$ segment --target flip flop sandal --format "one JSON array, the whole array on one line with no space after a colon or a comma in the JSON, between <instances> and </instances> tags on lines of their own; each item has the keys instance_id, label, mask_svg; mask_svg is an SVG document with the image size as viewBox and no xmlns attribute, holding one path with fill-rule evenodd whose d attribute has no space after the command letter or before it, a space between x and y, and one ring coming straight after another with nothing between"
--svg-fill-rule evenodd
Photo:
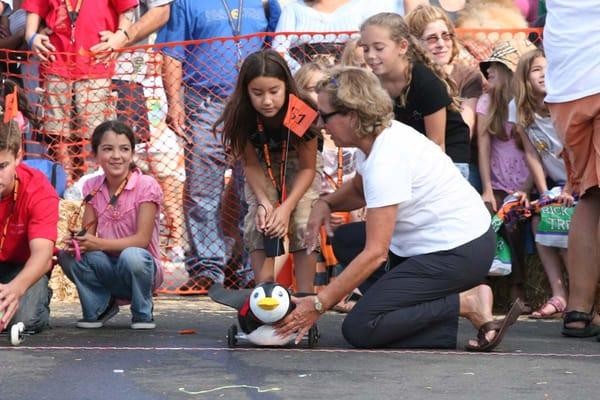
<instances>
[{"instance_id":1,"label":"flip flop sandal","mask_svg":"<svg viewBox=\"0 0 600 400\"><path fill-rule=\"evenodd\" d=\"M551 297L547 302L543 304L540 308L529 316L530 319L552 319L557 318L563 316L566 305L564 301L557 297ZM556 311L553 313L544 313L543 310L548 306L552 306Z\"/></svg>"},{"instance_id":2,"label":"flip flop sandal","mask_svg":"<svg viewBox=\"0 0 600 400\"><path fill-rule=\"evenodd\" d=\"M564 316L562 334L565 336L583 338L600 335L600 325L591 324L594 317L595 311L593 308L591 313L576 311L570 311L565 313ZM582 328L572 328L565 326L568 324L575 322L584 322L585 326Z\"/></svg>"},{"instance_id":3,"label":"flip flop sandal","mask_svg":"<svg viewBox=\"0 0 600 400\"><path fill-rule=\"evenodd\" d=\"M523 302L518 298L513 304L513 305L504 319L500 320L490 321L482 325L479 330L477 336L478 340L478 344L475 346L468 344L465 347L467 351L478 352L488 352L493 350L501 342L504 335L510 326L513 325L521 314L524 306ZM486 339L486 334L491 331L496 331L496 336L491 340Z\"/></svg>"},{"instance_id":4,"label":"flip flop sandal","mask_svg":"<svg viewBox=\"0 0 600 400\"><path fill-rule=\"evenodd\" d=\"M347 296L332 308L332 310L341 313L349 313L356 304L357 302L362 296L354 292L353 292Z\"/></svg>"}]
</instances>

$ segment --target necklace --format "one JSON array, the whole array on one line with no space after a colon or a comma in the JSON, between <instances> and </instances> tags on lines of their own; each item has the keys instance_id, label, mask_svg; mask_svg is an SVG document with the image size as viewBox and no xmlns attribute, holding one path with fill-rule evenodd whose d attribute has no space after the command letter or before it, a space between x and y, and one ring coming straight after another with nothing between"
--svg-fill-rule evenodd
<instances>
[{"instance_id":1,"label":"necklace","mask_svg":"<svg viewBox=\"0 0 600 400\"><path fill-rule=\"evenodd\" d=\"M84 209L86 205L90 203L102 187L106 181L106 177L100 185L92 190L89 194L85 196L79 208L73 213L69 219L69 227L73 233L74 229L77 224L82 209ZM111 197L108 204L103 213L107 211L109 208L112 209L114 219L118 218L118 212L116 209L116 205L119 197L124 190L131 176L131 172L129 172L127 176L120 184L115 192ZM95 218L84 226L82 228L77 235L80 236L84 235L90 227L94 225L99 219Z\"/></svg>"},{"instance_id":2,"label":"necklace","mask_svg":"<svg viewBox=\"0 0 600 400\"><path fill-rule=\"evenodd\" d=\"M65 0L65 3L71 24L71 44L75 43L75 28L76 24L83 1L84 0L78 0L74 10L72 5L71 0Z\"/></svg>"}]
</instances>

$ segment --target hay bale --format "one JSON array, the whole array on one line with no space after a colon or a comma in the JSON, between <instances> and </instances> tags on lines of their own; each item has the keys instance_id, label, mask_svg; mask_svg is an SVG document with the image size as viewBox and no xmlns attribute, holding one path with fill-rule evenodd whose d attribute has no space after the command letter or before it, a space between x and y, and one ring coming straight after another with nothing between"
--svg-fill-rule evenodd
<instances>
[{"instance_id":1,"label":"hay bale","mask_svg":"<svg viewBox=\"0 0 600 400\"><path fill-rule=\"evenodd\" d=\"M50 287L53 291L52 301L62 301L71 302L78 301L78 294L75 286L64 274L61 268L57 264L52 272L51 278L49 284ZM71 216L79 209L81 201L61 200L59 206L58 238L57 243L57 248L63 248L63 244L64 240L70 237L70 232L68 228L68 222ZM77 222L78 226L81 224L81 215L80 218Z\"/></svg>"}]
</instances>

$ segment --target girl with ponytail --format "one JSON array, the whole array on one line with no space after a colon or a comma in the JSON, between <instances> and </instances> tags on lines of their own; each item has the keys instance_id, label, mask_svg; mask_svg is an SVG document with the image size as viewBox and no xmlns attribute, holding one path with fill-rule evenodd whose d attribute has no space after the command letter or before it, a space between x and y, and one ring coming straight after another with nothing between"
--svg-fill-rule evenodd
<instances>
[{"instance_id":1,"label":"girl with ponytail","mask_svg":"<svg viewBox=\"0 0 600 400\"><path fill-rule=\"evenodd\" d=\"M464 176L468 178L469 148L469 129L460 115L460 106L457 95L456 85L446 74L441 66L437 65L411 34L405 21L400 15L392 13L380 13L369 18L362 24L360 44L363 49L366 63L379 78L382 85L394 100L394 110L396 119L415 128L441 147L454 162Z\"/></svg>"}]
</instances>

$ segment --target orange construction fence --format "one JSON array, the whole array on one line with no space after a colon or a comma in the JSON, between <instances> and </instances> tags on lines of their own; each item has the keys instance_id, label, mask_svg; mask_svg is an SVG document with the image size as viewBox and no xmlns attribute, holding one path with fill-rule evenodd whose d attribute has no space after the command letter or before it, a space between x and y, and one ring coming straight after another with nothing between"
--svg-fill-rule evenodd
<instances>
[{"instance_id":1,"label":"orange construction fence","mask_svg":"<svg viewBox=\"0 0 600 400\"><path fill-rule=\"evenodd\" d=\"M82 51L78 54L57 54L63 65L63 69L53 68L52 61L45 64L28 52L2 50L0 57L4 78L17 82L22 88L21 92L27 100L30 120L24 131L24 156L49 158L62 164L69 176L70 187L65 196L71 199L81 198L79 180L95 168L88 141L92 131L102 121L113 118L122 119L132 126L137 136L136 162L145 172L154 176L163 188L165 201L162 214L161 241L166 278L161 291L169 293L198 293L204 290L202 281L191 285L187 277L199 275L206 264L223 272L215 278L222 279L227 287L241 287L251 284L251 275L243 248L241 228L244 215L242 181L239 165L219 147L208 128L216 119L235 83L236 69L228 56L239 51L243 55L264 47L272 46L283 53L293 70L307 61L335 64L340 62L346 41L359 35L354 32L332 33L311 33L263 34L126 48L99 61L104 64L105 73L84 80L71 70L87 71L93 69L94 55ZM496 42L509 40L522 50L540 42L541 34L539 29L523 30L458 30L457 35L460 45L459 62L474 65L489 55ZM179 137L168 125L169 106L163 83L165 60L173 61L173 54L183 59L182 111L185 118L184 135L196 137L189 143ZM320 271L318 285L325 285L333 275L333 267ZM289 261L283 275L290 282Z\"/></svg>"}]
</instances>

